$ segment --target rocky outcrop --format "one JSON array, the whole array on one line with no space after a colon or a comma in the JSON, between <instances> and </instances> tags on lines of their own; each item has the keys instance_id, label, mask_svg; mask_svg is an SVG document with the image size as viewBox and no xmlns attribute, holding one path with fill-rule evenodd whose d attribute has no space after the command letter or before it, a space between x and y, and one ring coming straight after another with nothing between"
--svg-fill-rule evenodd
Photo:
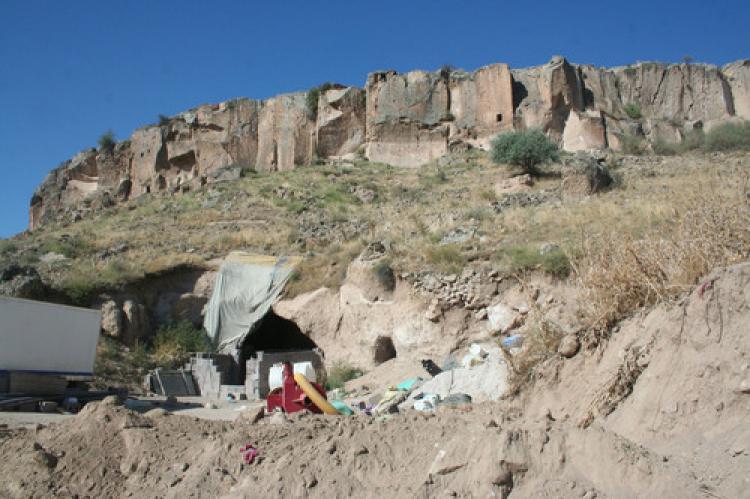
<instances>
[{"instance_id":1,"label":"rocky outcrop","mask_svg":"<svg viewBox=\"0 0 750 499\"><path fill-rule=\"evenodd\" d=\"M178 115L161 124L144 127L111 149L85 150L50 173L31 198L30 229L52 220L75 221L91 212L153 192L186 192L212 182L237 179L243 170L285 171L323 159L364 154L369 160L407 167L419 166L450 152L473 147L488 148L492 138L505 130L539 128L561 143L564 150L619 149L627 136L671 142L680 141L688 130L707 128L729 120L750 119L750 59L725 65L643 63L610 69L573 64L558 55L542 66L512 70L505 64L493 64L469 73L445 68L435 72L414 71L403 74L388 70L369 74L364 89L332 85L320 90L316 101L304 93L285 94L265 100L236 99L213 105L204 105Z\"/></svg>"}]
</instances>

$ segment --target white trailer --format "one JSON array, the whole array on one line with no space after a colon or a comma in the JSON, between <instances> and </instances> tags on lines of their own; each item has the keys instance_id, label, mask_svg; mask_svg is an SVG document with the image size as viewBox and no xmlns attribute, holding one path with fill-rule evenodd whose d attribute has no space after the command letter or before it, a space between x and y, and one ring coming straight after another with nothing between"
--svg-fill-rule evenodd
<instances>
[{"instance_id":1,"label":"white trailer","mask_svg":"<svg viewBox=\"0 0 750 499\"><path fill-rule=\"evenodd\" d=\"M59 376L69 379L84 379L93 376L93 368L100 329L101 319L101 312L96 310L14 298L0 297L0 371Z\"/></svg>"}]
</instances>

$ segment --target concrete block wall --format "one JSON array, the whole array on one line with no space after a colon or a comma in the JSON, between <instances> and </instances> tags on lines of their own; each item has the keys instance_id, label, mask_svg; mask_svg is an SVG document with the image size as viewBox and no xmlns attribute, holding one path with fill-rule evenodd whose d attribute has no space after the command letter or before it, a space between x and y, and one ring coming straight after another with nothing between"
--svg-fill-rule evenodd
<instances>
[{"instance_id":1,"label":"concrete block wall","mask_svg":"<svg viewBox=\"0 0 750 499\"><path fill-rule=\"evenodd\" d=\"M325 369L323 361L323 352L319 349L313 349L311 350L287 351L271 352L263 351L257 352L257 357L246 360L246 371L245 388L248 399L263 399L268 395L269 391L268 379L270 368L275 364L283 362L297 363L302 362L311 362L317 374L319 384L325 381Z\"/></svg>"},{"instance_id":2,"label":"concrete block wall","mask_svg":"<svg viewBox=\"0 0 750 499\"><path fill-rule=\"evenodd\" d=\"M230 355L214 354L199 354L191 358L185 369L191 371L197 388L201 396L211 398L219 398L221 394L221 386L231 384L231 374L235 371L234 366L234 360Z\"/></svg>"}]
</instances>

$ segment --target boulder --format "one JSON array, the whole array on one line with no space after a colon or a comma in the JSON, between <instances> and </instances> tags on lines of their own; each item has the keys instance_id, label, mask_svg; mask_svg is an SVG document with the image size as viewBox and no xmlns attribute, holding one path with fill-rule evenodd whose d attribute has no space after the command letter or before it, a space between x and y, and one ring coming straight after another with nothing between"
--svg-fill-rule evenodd
<instances>
[{"instance_id":1,"label":"boulder","mask_svg":"<svg viewBox=\"0 0 750 499\"><path fill-rule=\"evenodd\" d=\"M0 267L0 295L30 299L42 299L47 293L47 288L36 270L32 267L28 267L15 264L8 264Z\"/></svg>"},{"instance_id":2,"label":"boulder","mask_svg":"<svg viewBox=\"0 0 750 499\"><path fill-rule=\"evenodd\" d=\"M603 149L607 147L606 132L605 124L601 112L593 111L586 113L580 113L576 111L571 111L565 124L562 140L563 142L562 146L564 150L572 152L596 149Z\"/></svg>"},{"instance_id":3,"label":"boulder","mask_svg":"<svg viewBox=\"0 0 750 499\"><path fill-rule=\"evenodd\" d=\"M113 338L121 338L123 331L123 315L121 309L114 300L107 300L101 306L101 314L102 318L101 323L101 329L103 334Z\"/></svg>"},{"instance_id":4,"label":"boulder","mask_svg":"<svg viewBox=\"0 0 750 499\"><path fill-rule=\"evenodd\" d=\"M487 308L487 318L489 325L489 332L493 334L505 334L523 323L523 315L510 307L502 303L498 303Z\"/></svg>"},{"instance_id":5,"label":"boulder","mask_svg":"<svg viewBox=\"0 0 750 499\"><path fill-rule=\"evenodd\" d=\"M569 358L575 356L578 351L580 347L580 343L576 335L572 334L566 334L562 339L558 347L558 353L564 357Z\"/></svg>"},{"instance_id":6,"label":"boulder","mask_svg":"<svg viewBox=\"0 0 750 499\"><path fill-rule=\"evenodd\" d=\"M614 181L608 169L592 157L584 155L577 156L563 168L561 188L563 197L574 199L594 194L605 190L611 187Z\"/></svg>"},{"instance_id":7,"label":"boulder","mask_svg":"<svg viewBox=\"0 0 750 499\"><path fill-rule=\"evenodd\" d=\"M123 304L122 310L124 315L123 326L123 332L122 336L125 343L132 345L148 336L150 329L148 316L145 306L132 300L126 300Z\"/></svg>"}]
</instances>

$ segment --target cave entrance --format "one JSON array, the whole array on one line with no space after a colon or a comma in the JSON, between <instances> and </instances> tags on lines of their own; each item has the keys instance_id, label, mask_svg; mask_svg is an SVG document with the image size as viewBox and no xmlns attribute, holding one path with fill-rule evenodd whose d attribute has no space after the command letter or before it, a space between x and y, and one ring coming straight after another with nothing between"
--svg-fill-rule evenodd
<instances>
[{"instance_id":1,"label":"cave entrance","mask_svg":"<svg viewBox=\"0 0 750 499\"><path fill-rule=\"evenodd\" d=\"M248 360L257 356L257 352L261 351L269 353L306 350L310 350L318 348L314 341L304 334L294 321L279 316L271 309L264 317L254 331L246 337L240 348L239 369L239 378L243 384L246 377L246 365Z\"/></svg>"},{"instance_id":2,"label":"cave entrance","mask_svg":"<svg viewBox=\"0 0 750 499\"><path fill-rule=\"evenodd\" d=\"M378 365L397 356L397 353L391 337L389 336L378 336L373 346L373 360L376 365Z\"/></svg>"}]
</instances>

